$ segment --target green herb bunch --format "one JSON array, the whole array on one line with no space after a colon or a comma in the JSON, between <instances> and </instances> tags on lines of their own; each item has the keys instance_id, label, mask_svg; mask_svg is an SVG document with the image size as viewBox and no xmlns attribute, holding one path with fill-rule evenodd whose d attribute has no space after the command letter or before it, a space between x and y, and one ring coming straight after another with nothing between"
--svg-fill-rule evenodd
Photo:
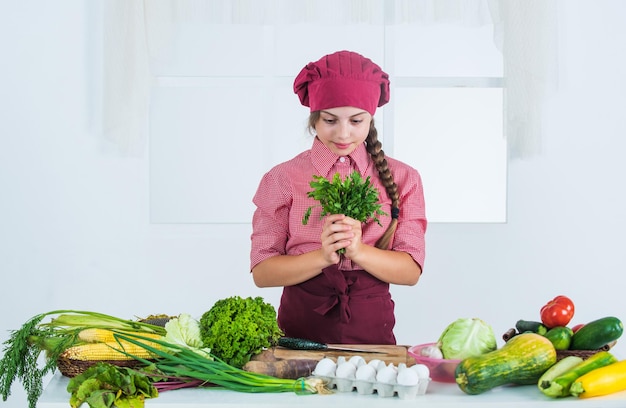
<instances>
[{"instance_id":1,"label":"green herb bunch","mask_svg":"<svg viewBox=\"0 0 626 408\"><path fill-rule=\"evenodd\" d=\"M200 320L200 334L205 347L210 348L213 355L233 366L240 368L249 360L251 356L259 353L264 348L274 346L283 334L277 323L277 316L275 308L270 303L265 303L262 297L253 297L244 298L237 296L233 296L219 300L206 312L202 316Z\"/></svg>"},{"instance_id":2,"label":"green herb bunch","mask_svg":"<svg viewBox=\"0 0 626 408\"><path fill-rule=\"evenodd\" d=\"M343 214L359 221L364 222L372 219L382 226L378 217L380 215L388 215L380 209L383 207L379 203L379 192L371 183L369 175L364 181L359 172L355 171L342 180L339 173L335 173L331 181L321 176L313 176L313 181L309 183L313 190L308 193L308 197L318 200L322 209L320 219L329 214ZM310 217L313 207L313 205L306 210L302 222L306 226Z\"/></svg>"}]
</instances>

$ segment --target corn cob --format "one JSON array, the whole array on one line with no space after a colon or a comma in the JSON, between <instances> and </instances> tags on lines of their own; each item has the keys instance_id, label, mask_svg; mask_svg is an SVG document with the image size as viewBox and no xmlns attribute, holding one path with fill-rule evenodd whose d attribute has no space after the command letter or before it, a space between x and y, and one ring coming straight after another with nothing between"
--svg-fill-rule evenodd
<instances>
[{"instance_id":1,"label":"corn cob","mask_svg":"<svg viewBox=\"0 0 626 408\"><path fill-rule=\"evenodd\" d=\"M96 328L91 328L87 329L84 329L79 332L78 337L81 341L90 343L107 342L116 342L115 333L114 331L108 329ZM137 334L142 336L151 338L158 339L163 336L155 333L147 333L141 332Z\"/></svg>"},{"instance_id":2,"label":"corn cob","mask_svg":"<svg viewBox=\"0 0 626 408\"><path fill-rule=\"evenodd\" d=\"M90 343L73 346L68 348L63 352L62 356L74 360L89 361L112 360L133 360L133 356L146 359L151 359L156 357L144 348L138 345L122 341L113 341L111 342ZM150 342L150 346L157 348L160 347L156 344ZM132 356L124 354L125 352Z\"/></svg>"}]
</instances>

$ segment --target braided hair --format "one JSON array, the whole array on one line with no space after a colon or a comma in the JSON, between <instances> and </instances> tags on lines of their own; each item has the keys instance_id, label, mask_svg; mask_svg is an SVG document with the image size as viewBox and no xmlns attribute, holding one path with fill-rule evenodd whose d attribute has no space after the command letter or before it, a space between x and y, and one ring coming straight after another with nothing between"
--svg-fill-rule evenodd
<instances>
[{"instance_id":1,"label":"braided hair","mask_svg":"<svg viewBox=\"0 0 626 408\"><path fill-rule=\"evenodd\" d=\"M370 155L378 172L381 182L385 188L387 194L391 201L391 221L386 231L375 244L376 247L382 249L388 249L391 243L397 227L399 213L400 203L398 187L393 178L393 175L388 166L384 151L382 149L382 144L378 139L378 133L374 123L374 118L371 119L369 131L365 141L367 151ZM313 130L320 116L320 111L315 111L310 114L308 124L308 129Z\"/></svg>"}]
</instances>

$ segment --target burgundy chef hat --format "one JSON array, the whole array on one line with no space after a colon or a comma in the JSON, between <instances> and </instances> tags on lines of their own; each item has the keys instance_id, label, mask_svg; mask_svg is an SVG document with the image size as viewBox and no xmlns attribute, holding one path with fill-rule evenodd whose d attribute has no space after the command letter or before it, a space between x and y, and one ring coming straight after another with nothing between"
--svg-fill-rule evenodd
<instances>
[{"instance_id":1,"label":"burgundy chef hat","mask_svg":"<svg viewBox=\"0 0 626 408\"><path fill-rule=\"evenodd\" d=\"M382 106L388 102L390 93L388 75L377 65L367 58L357 53L349 51L340 51L324 56L318 61L309 63L303 68L294 81L294 91L298 96L302 105L310 107L311 112L331 108L349 106L360 108L374 115L376 108Z\"/></svg>"}]
</instances>

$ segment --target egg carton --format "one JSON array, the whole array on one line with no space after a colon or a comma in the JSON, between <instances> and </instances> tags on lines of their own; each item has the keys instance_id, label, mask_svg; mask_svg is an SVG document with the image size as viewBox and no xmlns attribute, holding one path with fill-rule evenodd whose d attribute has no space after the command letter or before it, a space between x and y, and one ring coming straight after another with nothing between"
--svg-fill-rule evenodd
<instances>
[{"instance_id":1,"label":"egg carton","mask_svg":"<svg viewBox=\"0 0 626 408\"><path fill-rule=\"evenodd\" d=\"M357 394L368 395L375 393L381 397L393 397L397 395L399 399L413 399L420 395L425 395L430 379L420 378L417 384L411 386L394 383L393 384L363 380L335 377L337 376L317 375L314 370L312 374L318 378L322 379L326 382L329 389L335 389L339 392L352 392L356 390Z\"/></svg>"}]
</instances>

